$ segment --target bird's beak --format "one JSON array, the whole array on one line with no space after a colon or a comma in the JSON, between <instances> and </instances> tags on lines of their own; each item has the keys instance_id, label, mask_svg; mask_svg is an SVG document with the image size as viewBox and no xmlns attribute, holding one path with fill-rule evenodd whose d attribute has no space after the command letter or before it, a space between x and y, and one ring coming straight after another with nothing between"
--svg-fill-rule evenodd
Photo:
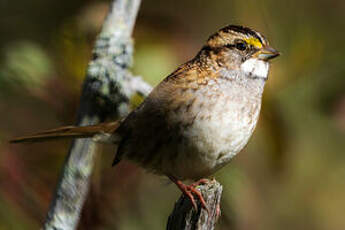
<instances>
[{"instance_id":1,"label":"bird's beak","mask_svg":"<svg viewBox=\"0 0 345 230\"><path fill-rule=\"evenodd\" d=\"M262 48L254 55L259 59L264 61L268 61L280 55L280 53L276 50L271 47L267 46L266 46Z\"/></svg>"}]
</instances>

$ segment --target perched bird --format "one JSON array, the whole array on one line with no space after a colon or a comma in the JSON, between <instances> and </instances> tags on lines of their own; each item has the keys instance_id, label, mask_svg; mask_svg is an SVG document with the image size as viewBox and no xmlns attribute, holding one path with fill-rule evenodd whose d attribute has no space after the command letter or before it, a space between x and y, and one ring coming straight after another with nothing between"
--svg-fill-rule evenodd
<instances>
[{"instance_id":1,"label":"perched bird","mask_svg":"<svg viewBox=\"0 0 345 230\"><path fill-rule=\"evenodd\" d=\"M68 126L42 132L36 134L12 139L12 143L49 140L53 138L70 137L74 138L93 137L95 141L105 141L110 142L118 146L113 166L124 159L135 162L147 170L156 174L168 176L191 201L195 208L197 207L193 194L200 200L203 207L207 208L201 193L194 188L199 182L189 185L184 184L182 180L190 180L204 182L203 178L208 177L225 165L239 152L245 147L254 130L258 120L264 86L268 78L269 66L269 60L278 56L279 52L269 46L268 41L260 33L246 27L230 25L221 29L210 37L202 48L194 58L179 67L159 84L153 90L143 103L122 120L113 122L83 127Z\"/></svg>"}]
</instances>

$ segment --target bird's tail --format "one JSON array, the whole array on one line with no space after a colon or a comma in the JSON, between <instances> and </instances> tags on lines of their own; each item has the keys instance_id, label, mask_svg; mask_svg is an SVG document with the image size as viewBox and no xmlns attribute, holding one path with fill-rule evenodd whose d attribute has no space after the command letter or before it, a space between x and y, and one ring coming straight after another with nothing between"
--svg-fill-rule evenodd
<instances>
[{"instance_id":1,"label":"bird's tail","mask_svg":"<svg viewBox=\"0 0 345 230\"><path fill-rule=\"evenodd\" d=\"M110 134L113 134L118 127L120 122L116 121L112 122L101 123L96 125L84 126L69 126L61 127L40 132L29 135L18 137L10 140L10 144L11 143L38 142L58 139L77 138L85 138L97 136L97 134L110 136Z\"/></svg>"}]
</instances>

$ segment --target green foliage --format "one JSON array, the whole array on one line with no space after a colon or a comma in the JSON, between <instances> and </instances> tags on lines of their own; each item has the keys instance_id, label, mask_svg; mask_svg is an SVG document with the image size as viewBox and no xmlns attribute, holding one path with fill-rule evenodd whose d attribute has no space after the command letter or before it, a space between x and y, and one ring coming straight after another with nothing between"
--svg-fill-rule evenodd
<instances>
[{"instance_id":1,"label":"green foliage","mask_svg":"<svg viewBox=\"0 0 345 230\"><path fill-rule=\"evenodd\" d=\"M12 42L5 48L3 54L4 58L1 64L0 75L0 89L3 90L7 89L8 87L21 88L21 87L31 89L42 87L46 80L50 77L49 75L52 69L52 64L50 59L46 53L39 44L29 41Z\"/></svg>"}]
</instances>

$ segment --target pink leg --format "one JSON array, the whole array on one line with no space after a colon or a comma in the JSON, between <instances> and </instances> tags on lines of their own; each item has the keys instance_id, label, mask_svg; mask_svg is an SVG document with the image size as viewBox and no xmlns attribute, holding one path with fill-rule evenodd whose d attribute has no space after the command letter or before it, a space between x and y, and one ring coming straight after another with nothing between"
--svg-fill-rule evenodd
<instances>
[{"instance_id":1,"label":"pink leg","mask_svg":"<svg viewBox=\"0 0 345 230\"><path fill-rule=\"evenodd\" d=\"M209 181L206 179L202 179L197 182L192 184L193 185L186 185L179 180L172 176L168 176L171 181L175 183L180 190L189 198L195 210L198 210L197 205L194 198L193 194L196 195L200 202L201 202L202 208L206 209L209 214L209 211L205 201L200 191L199 191L194 187L196 186L203 183L207 183Z\"/></svg>"}]
</instances>

